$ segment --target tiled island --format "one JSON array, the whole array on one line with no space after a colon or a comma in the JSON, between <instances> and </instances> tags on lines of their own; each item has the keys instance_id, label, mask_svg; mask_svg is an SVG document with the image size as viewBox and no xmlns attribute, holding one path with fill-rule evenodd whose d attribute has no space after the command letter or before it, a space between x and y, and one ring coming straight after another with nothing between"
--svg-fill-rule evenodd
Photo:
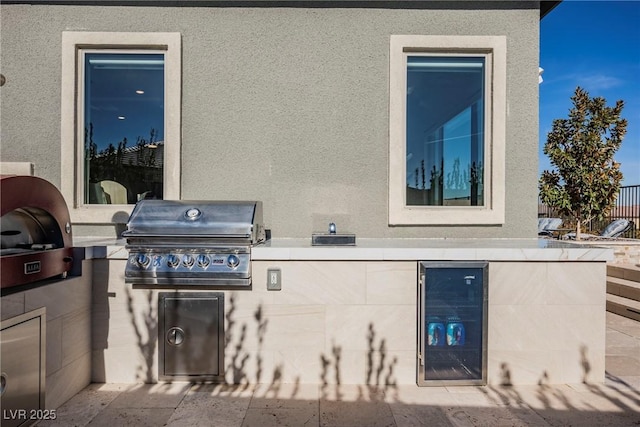
<instances>
[{"instance_id":1,"label":"tiled island","mask_svg":"<svg viewBox=\"0 0 640 427\"><path fill-rule=\"evenodd\" d=\"M613 259L612 250L594 247L577 247L566 243L544 240L358 239L356 247L312 247L307 239L275 239L252 249L253 286L249 291L225 291L225 380L231 383L302 383L387 385L416 383L418 261L488 261L487 384L556 384L604 381L606 261ZM93 341L92 382L157 382L157 290L135 289L125 284L123 275L128 254L121 242L93 247L94 265L92 308ZM268 269L280 270L281 290L267 290Z\"/></svg>"}]
</instances>

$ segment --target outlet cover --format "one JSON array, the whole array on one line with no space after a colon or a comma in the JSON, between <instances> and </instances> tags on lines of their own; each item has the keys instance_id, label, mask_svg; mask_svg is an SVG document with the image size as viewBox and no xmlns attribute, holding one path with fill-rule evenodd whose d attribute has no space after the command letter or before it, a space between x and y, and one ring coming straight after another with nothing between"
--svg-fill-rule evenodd
<instances>
[{"instance_id":1,"label":"outlet cover","mask_svg":"<svg viewBox=\"0 0 640 427\"><path fill-rule=\"evenodd\" d=\"M267 290L281 290L281 270L278 268L267 268Z\"/></svg>"}]
</instances>

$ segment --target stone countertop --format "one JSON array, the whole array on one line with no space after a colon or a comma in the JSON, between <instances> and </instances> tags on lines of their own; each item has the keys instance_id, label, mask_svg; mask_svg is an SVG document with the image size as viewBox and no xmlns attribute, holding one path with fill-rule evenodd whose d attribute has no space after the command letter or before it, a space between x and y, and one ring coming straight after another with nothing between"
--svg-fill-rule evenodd
<instances>
[{"instance_id":1,"label":"stone countertop","mask_svg":"<svg viewBox=\"0 0 640 427\"><path fill-rule=\"evenodd\" d=\"M614 259L613 249L596 246L589 246L554 240L542 239L395 239L358 238L356 242L358 246L311 246L311 239L283 239L270 240L252 249L252 261L263 261L330 260L337 261L411 261L426 260L441 261L451 260L524 261L610 261ZM85 237L74 237L74 246L85 247L85 258L128 259L128 252L125 248L125 239Z\"/></svg>"},{"instance_id":2,"label":"stone countertop","mask_svg":"<svg viewBox=\"0 0 640 427\"><path fill-rule=\"evenodd\" d=\"M125 248L126 240L121 238L121 239L101 237L82 237L74 236L73 241L74 247L84 248L85 254L84 259L101 259L105 258L114 259L128 259L128 252Z\"/></svg>"},{"instance_id":3,"label":"stone countertop","mask_svg":"<svg viewBox=\"0 0 640 427\"><path fill-rule=\"evenodd\" d=\"M608 261L613 259L613 250L591 246L587 247L554 240L530 239L372 239L362 238L356 240L357 246L332 247L310 246L310 239L276 239L252 248L252 260L344 260L403 261L433 260L437 261L456 260L521 261Z\"/></svg>"}]
</instances>

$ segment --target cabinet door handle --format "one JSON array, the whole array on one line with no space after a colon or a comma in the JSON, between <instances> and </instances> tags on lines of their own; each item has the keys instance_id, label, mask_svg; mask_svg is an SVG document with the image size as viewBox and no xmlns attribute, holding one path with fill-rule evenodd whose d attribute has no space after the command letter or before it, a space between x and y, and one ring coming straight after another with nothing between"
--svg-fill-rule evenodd
<instances>
[{"instance_id":1,"label":"cabinet door handle","mask_svg":"<svg viewBox=\"0 0 640 427\"><path fill-rule=\"evenodd\" d=\"M177 346L181 345L184 341L185 337L185 333L184 330L178 327L171 327L167 333L166 338L168 343L172 345Z\"/></svg>"},{"instance_id":2,"label":"cabinet door handle","mask_svg":"<svg viewBox=\"0 0 640 427\"><path fill-rule=\"evenodd\" d=\"M0 375L0 396L4 395L5 392L7 387L7 377L6 373L2 372Z\"/></svg>"}]
</instances>

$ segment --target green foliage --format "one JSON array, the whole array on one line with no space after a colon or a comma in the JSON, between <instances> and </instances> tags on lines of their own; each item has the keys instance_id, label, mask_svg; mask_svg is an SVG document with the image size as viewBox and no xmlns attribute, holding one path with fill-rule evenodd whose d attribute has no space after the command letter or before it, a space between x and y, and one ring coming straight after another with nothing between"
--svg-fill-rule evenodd
<instances>
[{"instance_id":1,"label":"green foliage","mask_svg":"<svg viewBox=\"0 0 640 427\"><path fill-rule=\"evenodd\" d=\"M544 152L549 158L554 170L543 172L539 182L540 197L542 202L553 208L561 215L574 219L580 233L580 224L595 219L601 219L614 207L622 178L618 163L614 162L614 154L619 149L626 132L627 120L620 117L624 104L620 99L614 107L607 107L605 99L600 97L590 98L588 92L577 86L575 93L571 98L573 105L568 118L554 120L552 129L547 136Z\"/></svg>"}]
</instances>

